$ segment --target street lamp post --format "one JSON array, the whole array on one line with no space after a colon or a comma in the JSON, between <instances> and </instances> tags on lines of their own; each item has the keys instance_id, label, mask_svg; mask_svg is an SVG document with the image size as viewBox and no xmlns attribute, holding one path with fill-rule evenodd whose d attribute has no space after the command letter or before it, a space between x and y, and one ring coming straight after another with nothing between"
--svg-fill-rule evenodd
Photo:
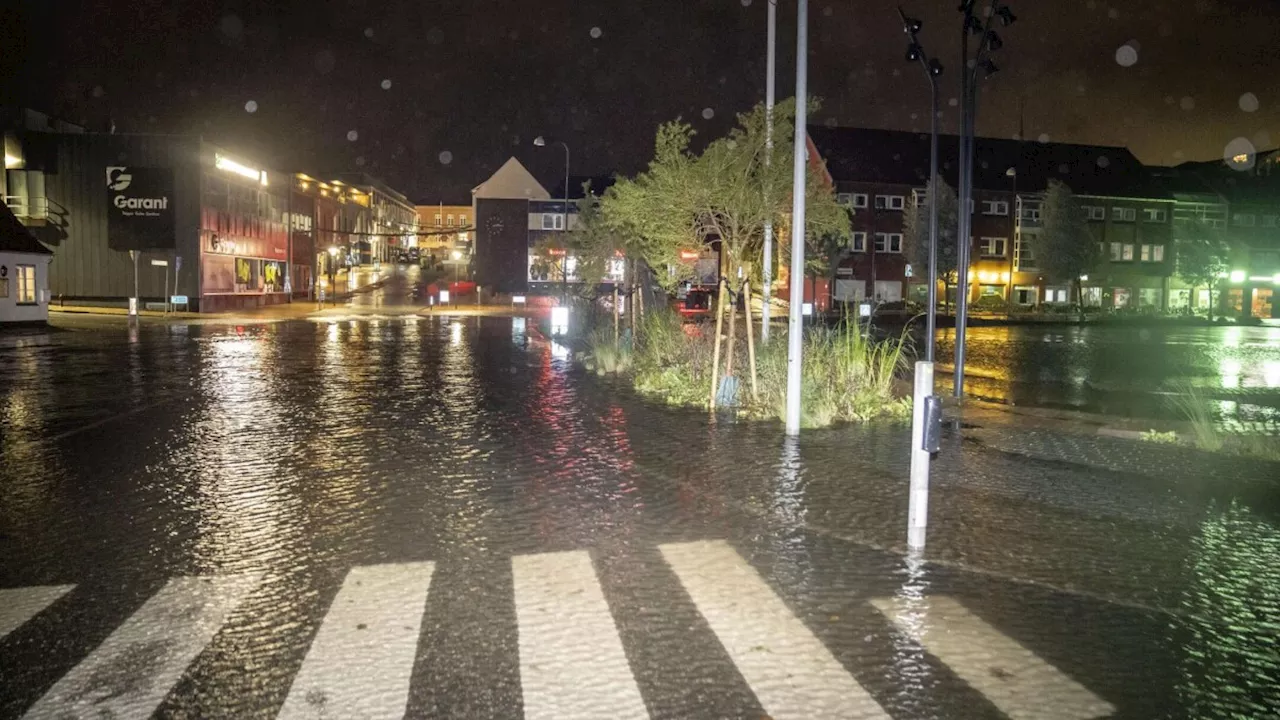
<instances>
[{"instance_id":1,"label":"street lamp post","mask_svg":"<svg viewBox=\"0 0 1280 720\"><path fill-rule=\"evenodd\" d=\"M938 400L934 395L934 372L937 294L938 196L938 89L937 78L944 72L939 60L929 58L917 38L923 22L908 17L899 6L898 12L909 41L906 56L906 61L920 64L930 85L931 97L930 174L927 200L929 205L929 246L926 327L926 360L915 363L908 517L908 548L914 551L922 550L925 544L931 455L936 449L941 417Z\"/></svg>"},{"instance_id":2,"label":"street lamp post","mask_svg":"<svg viewBox=\"0 0 1280 720\"><path fill-rule=\"evenodd\" d=\"M328 251L330 258L328 265L329 286L333 304L336 304L336 297L337 293L336 284L336 261L339 250L336 245L329 247Z\"/></svg>"},{"instance_id":3,"label":"street lamp post","mask_svg":"<svg viewBox=\"0 0 1280 720\"><path fill-rule=\"evenodd\" d=\"M788 345L785 410L785 433L790 436L797 436L800 430L801 408L803 333L802 319L805 227L805 202L807 167L806 163L807 67L807 34L808 0L798 0L797 19L796 82L795 96L796 100L793 154L793 202L791 224L791 263L789 281Z\"/></svg>"},{"instance_id":4,"label":"street lamp post","mask_svg":"<svg viewBox=\"0 0 1280 720\"><path fill-rule=\"evenodd\" d=\"M770 164L773 152L773 110L775 102L776 30L777 0L767 0L767 38L766 121L766 145L765 164L767 168ZM762 268L762 277L761 342L767 344L769 340L771 316L773 245L773 219L769 216L764 227Z\"/></svg>"},{"instance_id":5,"label":"street lamp post","mask_svg":"<svg viewBox=\"0 0 1280 720\"><path fill-rule=\"evenodd\" d=\"M954 398L963 398L965 350L969 285L968 269L971 252L972 202L972 182L978 70L982 70L985 77L994 74L998 68L987 56L988 51L1000 50L1004 42L990 27L998 16L1005 27L1011 25L1016 19L1009 7L998 0L991 0L984 23L974 13L976 0L964 0L959 8L963 15L961 46L962 61L961 65L962 105L960 144L960 177L957 268L958 272L954 375ZM970 59L969 46L969 34L981 36L976 53Z\"/></svg>"},{"instance_id":6,"label":"street lamp post","mask_svg":"<svg viewBox=\"0 0 1280 720\"><path fill-rule=\"evenodd\" d=\"M570 159L570 150L568 144L561 140L552 141L562 146L565 152L564 196L562 232L568 234L568 211L570 190L569 185ZM562 301L567 305L568 250L566 245L566 251L562 259ZM547 140L542 136L537 136L532 143L539 148L547 146Z\"/></svg>"}]
</instances>

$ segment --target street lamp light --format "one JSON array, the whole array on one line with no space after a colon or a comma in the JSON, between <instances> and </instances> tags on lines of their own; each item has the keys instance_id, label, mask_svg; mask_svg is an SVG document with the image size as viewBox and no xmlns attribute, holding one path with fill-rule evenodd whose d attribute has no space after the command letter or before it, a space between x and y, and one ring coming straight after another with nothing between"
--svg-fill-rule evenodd
<instances>
[{"instance_id":1,"label":"street lamp light","mask_svg":"<svg viewBox=\"0 0 1280 720\"><path fill-rule=\"evenodd\" d=\"M562 231L568 233L568 217L569 195L570 150L568 144L561 140L553 140L552 142L560 145L564 148L565 154L564 192L563 221ZM563 301L567 303L568 256L567 252L562 261L562 289ZM540 135L533 140L533 144L538 147L547 147L548 141Z\"/></svg>"}]
</instances>

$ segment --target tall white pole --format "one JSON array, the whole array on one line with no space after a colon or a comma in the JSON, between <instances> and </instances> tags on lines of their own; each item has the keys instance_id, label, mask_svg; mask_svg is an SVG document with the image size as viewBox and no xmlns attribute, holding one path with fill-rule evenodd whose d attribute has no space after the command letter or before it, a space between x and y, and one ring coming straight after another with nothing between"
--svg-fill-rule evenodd
<instances>
[{"instance_id":1,"label":"tall white pole","mask_svg":"<svg viewBox=\"0 0 1280 720\"><path fill-rule=\"evenodd\" d=\"M805 199L807 168L806 158L807 86L807 0L798 0L794 148L792 225L791 234L790 302L788 324L788 357L785 426L787 435L798 436L801 416L802 318L804 264L805 220Z\"/></svg>"},{"instance_id":2,"label":"tall white pole","mask_svg":"<svg viewBox=\"0 0 1280 720\"><path fill-rule=\"evenodd\" d=\"M776 20L777 0L767 0L767 68L766 91L766 151L765 162L766 168L770 167L773 148L773 112L775 101L776 39ZM773 224L771 218L766 221L764 232L762 267L762 305L761 318L762 322L761 337L763 343L769 342L771 314L773 249Z\"/></svg>"}]
</instances>

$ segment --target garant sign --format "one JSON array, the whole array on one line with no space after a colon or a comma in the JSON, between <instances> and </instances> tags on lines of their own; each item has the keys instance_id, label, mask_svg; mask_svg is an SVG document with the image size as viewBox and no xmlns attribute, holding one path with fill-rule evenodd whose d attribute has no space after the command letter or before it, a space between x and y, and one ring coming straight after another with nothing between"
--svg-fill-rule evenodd
<instances>
[{"instance_id":1,"label":"garant sign","mask_svg":"<svg viewBox=\"0 0 1280 720\"><path fill-rule=\"evenodd\" d=\"M128 166L108 166L106 170L106 183L108 198L108 246L115 250L175 249L175 204L171 169Z\"/></svg>"}]
</instances>

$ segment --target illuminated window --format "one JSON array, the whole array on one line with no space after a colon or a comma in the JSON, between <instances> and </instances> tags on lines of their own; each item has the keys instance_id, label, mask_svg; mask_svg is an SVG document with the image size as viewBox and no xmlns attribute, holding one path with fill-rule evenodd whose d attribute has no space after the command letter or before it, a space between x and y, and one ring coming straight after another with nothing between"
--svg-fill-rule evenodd
<instances>
[{"instance_id":1,"label":"illuminated window","mask_svg":"<svg viewBox=\"0 0 1280 720\"><path fill-rule=\"evenodd\" d=\"M438 227L442 225L442 217L439 213L434 216L434 224Z\"/></svg>"},{"instance_id":2,"label":"illuminated window","mask_svg":"<svg viewBox=\"0 0 1280 720\"><path fill-rule=\"evenodd\" d=\"M1162 223L1166 222L1167 218L1166 210L1162 208L1144 208L1144 222L1153 223Z\"/></svg>"},{"instance_id":3,"label":"illuminated window","mask_svg":"<svg viewBox=\"0 0 1280 720\"><path fill-rule=\"evenodd\" d=\"M1162 262L1164 254L1164 245L1149 245L1145 244L1140 246L1140 260L1144 262Z\"/></svg>"},{"instance_id":4,"label":"illuminated window","mask_svg":"<svg viewBox=\"0 0 1280 720\"><path fill-rule=\"evenodd\" d=\"M1136 221L1136 209L1114 206L1111 209L1111 218L1113 222L1132 222Z\"/></svg>"},{"instance_id":5,"label":"illuminated window","mask_svg":"<svg viewBox=\"0 0 1280 720\"><path fill-rule=\"evenodd\" d=\"M542 229L547 230L564 230L564 215L556 213L542 213Z\"/></svg>"},{"instance_id":6,"label":"illuminated window","mask_svg":"<svg viewBox=\"0 0 1280 720\"><path fill-rule=\"evenodd\" d=\"M20 305L36 303L36 293L35 266L31 265L16 265L16 302Z\"/></svg>"},{"instance_id":7,"label":"illuminated window","mask_svg":"<svg viewBox=\"0 0 1280 720\"><path fill-rule=\"evenodd\" d=\"M1254 214L1238 213L1232 216L1232 224L1239 227L1255 227L1256 218Z\"/></svg>"},{"instance_id":8,"label":"illuminated window","mask_svg":"<svg viewBox=\"0 0 1280 720\"><path fill-rule=\"evenodd\" d=\"M452 228L455 224L455 218L453 214L448 214L446 220L446 225Z\"/></svg>"}]
</instances>

